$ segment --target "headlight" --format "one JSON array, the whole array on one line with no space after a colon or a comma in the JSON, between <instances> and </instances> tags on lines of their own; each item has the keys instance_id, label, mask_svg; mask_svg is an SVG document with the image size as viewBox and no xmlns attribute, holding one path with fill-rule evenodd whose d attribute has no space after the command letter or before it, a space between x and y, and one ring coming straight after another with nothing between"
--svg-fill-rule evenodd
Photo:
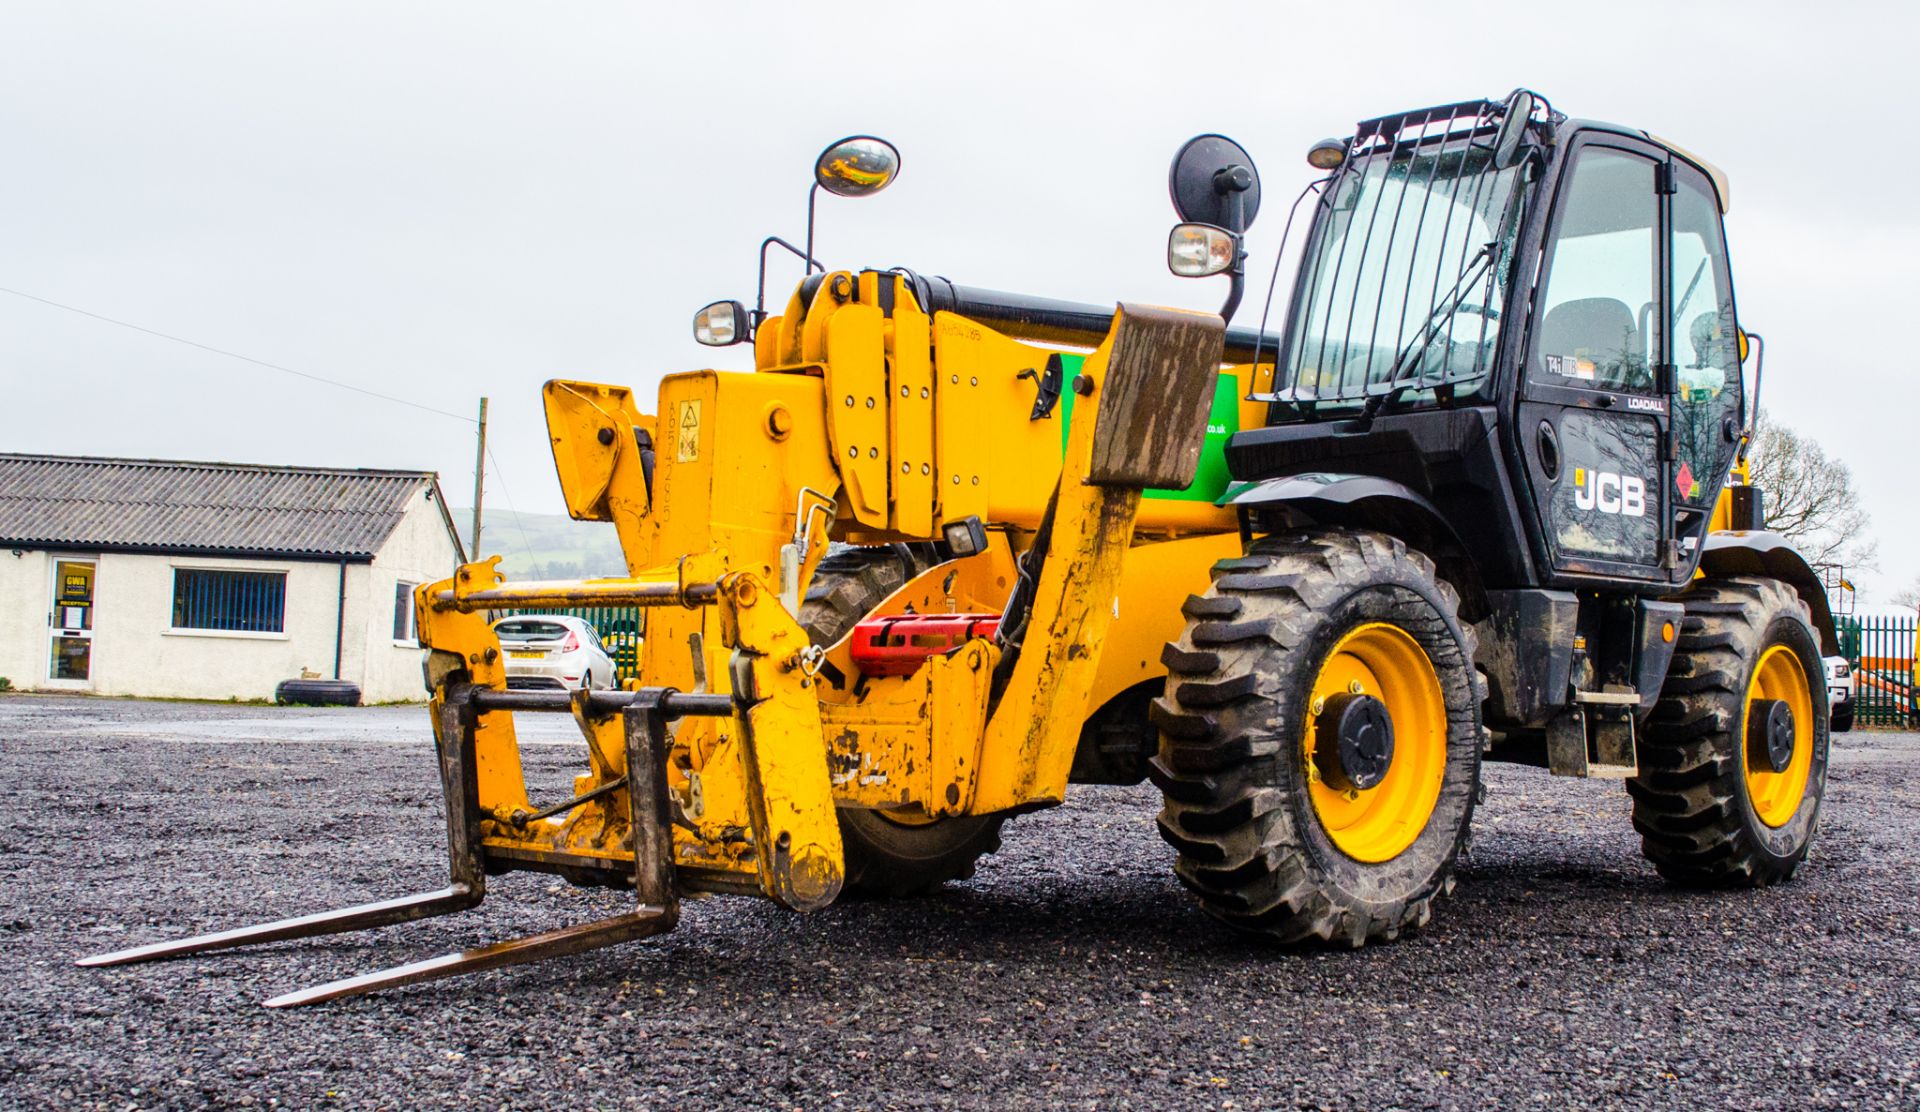
<instances>
[{"instance_id":1,"label":"headlight","mask_svg":"<svg viewBox=\"0 0 1920 1112\"><path fill-rule=\"evenodd\" d=\"M1176 275L1184 277L1204 277L1221 273L1231 268L1237 260L1239 246L1237 237L1225 229L1206 224L1184 223L1175 226L1170 234L1167 251L1169 269Z\"/></svg>"},{"instance_id":2,"label":"headlight","mask_svg":"<svg viewBox=\"0 0 1920 1112\"><path fill-rule=\"evenodd\" d=\"M1836 661L1833 667L1833 674L1835 678L1846 678L1851 675L1851 670L1849 664L1845 661Z\"/></svg>"},{"instance_id":3,"label":"headlight","mask_svg":"<svg viewBox=\"0 0 1920 1112\"><path fill-rule=\"evenodd\" d=\"M746 340L748 330L748 313L739 301L718 301L705 306L696 313L694 320L694 337L698 343L708 346L727 346Z\"/></svg>"}]
</instances>

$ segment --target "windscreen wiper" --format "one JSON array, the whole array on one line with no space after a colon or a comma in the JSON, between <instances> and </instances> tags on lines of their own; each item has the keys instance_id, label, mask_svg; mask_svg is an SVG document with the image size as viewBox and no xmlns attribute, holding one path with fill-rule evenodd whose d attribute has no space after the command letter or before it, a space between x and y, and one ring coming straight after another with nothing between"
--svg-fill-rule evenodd
<instances>
[{"instance_id":1,"label":"windscreen wiper","mask_svg":"<svg viewBox=\"0 0 1920 1112\"><path fill-rule=\"evenodd\" d=\"M1490 275L1493 243L1486 243L1476 252L1454 284L1436 301L1418 335L1399 352L1386 375L1388 386L1383 392L1370 396L1363 409L1363 416L1372 417L1384 406L1418 384L1420 379L1399 380L1400 373L1417 355L1423 357L1444 324L1458 309L1466 292L1483 273Z\"/></svg>"}]
</instances>

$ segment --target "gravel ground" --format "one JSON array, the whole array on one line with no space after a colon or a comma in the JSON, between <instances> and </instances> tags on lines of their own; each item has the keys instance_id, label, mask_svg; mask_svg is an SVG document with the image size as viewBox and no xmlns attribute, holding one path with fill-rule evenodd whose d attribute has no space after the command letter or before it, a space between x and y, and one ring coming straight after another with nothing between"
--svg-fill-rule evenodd
<instances>
[{"instance_id":1,"label":"gravel ground","mask_svg":"<svg viewBox=\"0 0 1920 1112\"><path fill-rule=\"evenodd\" d=\"M75 969L77 955L434 887L444 883L443 830L425 715L420 709L300 710L18 696L0 698L0 796L12 821L0 831L0 1105L72 1108L253 1106L334 1107L977 1108L1920 1107L1920 734L1858 733L1839 739L1816 853L1791 886L1707 896L1668 890L1641 860L1621 788L1495 765L1459 888L1421 937L1357 952L1274 952L1238 940L1200 914L1172 878L1150 788L1079 789L1070 806L1018 819L975 879L920 902L843 904L808 918L737 897L691 903L676 934L622 948L304 1010L270 1013L257 1001L295 987L621 910L623 898L527 873L501 877L475 912L357 935L114 970ZM583 754L548 716L527 751L535 783L557 792Z\"/></svg>"}]
</instances>

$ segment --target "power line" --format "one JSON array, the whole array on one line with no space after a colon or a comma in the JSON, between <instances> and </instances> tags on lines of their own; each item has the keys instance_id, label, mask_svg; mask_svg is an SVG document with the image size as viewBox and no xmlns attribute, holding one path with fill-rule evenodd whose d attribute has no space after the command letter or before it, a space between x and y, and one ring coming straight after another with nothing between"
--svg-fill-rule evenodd
<instances>
[{"instance_id":1,"label":"power line","mask_svg":"<svg viewBox=\"0 0 1920 1112\"><path fill-rule=\"evenodd\" d=\"M384 394L361 387L163 332L18 290L0 286L0 293L5 293L142 333L269 369L472 424L473 418L443 410L406 399Z\"/></svg>"}]
</instances>

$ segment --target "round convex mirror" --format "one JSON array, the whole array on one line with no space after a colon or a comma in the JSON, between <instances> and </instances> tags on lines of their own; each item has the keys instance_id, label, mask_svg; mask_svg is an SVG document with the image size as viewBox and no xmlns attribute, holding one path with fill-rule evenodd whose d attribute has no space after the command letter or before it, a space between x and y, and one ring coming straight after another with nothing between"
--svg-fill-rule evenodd
<instances>
[{"instance_id":1,"label":"round convex mirror","mask_svg":"<svg viewBox=\"0 0 1920 1112\"><path fill-rule=\"evenodd\" d=\"M1195 137L1179 148L1170 170L1169 187L1174 207L1183 222L1214 225L1236 234L1243 233L1256 217L1260 203L1260 182L1252 158L1237 142L1215 133Z\"/></svg>"},{"instance_id":2,"label":"round convex mirror","mask_svg":"<svg viewBox=\"0 0 1920 1112\"><path fill-rule=\"evenodd\" d=\"M884 140L870 136L852 136L836 142L823 151L817 160L815 170L817 183L829 192L846 197L861 197L876 193L887 187L897 177L900 167L900 157L896 147Z\"/></svg>"}]
</instances>

